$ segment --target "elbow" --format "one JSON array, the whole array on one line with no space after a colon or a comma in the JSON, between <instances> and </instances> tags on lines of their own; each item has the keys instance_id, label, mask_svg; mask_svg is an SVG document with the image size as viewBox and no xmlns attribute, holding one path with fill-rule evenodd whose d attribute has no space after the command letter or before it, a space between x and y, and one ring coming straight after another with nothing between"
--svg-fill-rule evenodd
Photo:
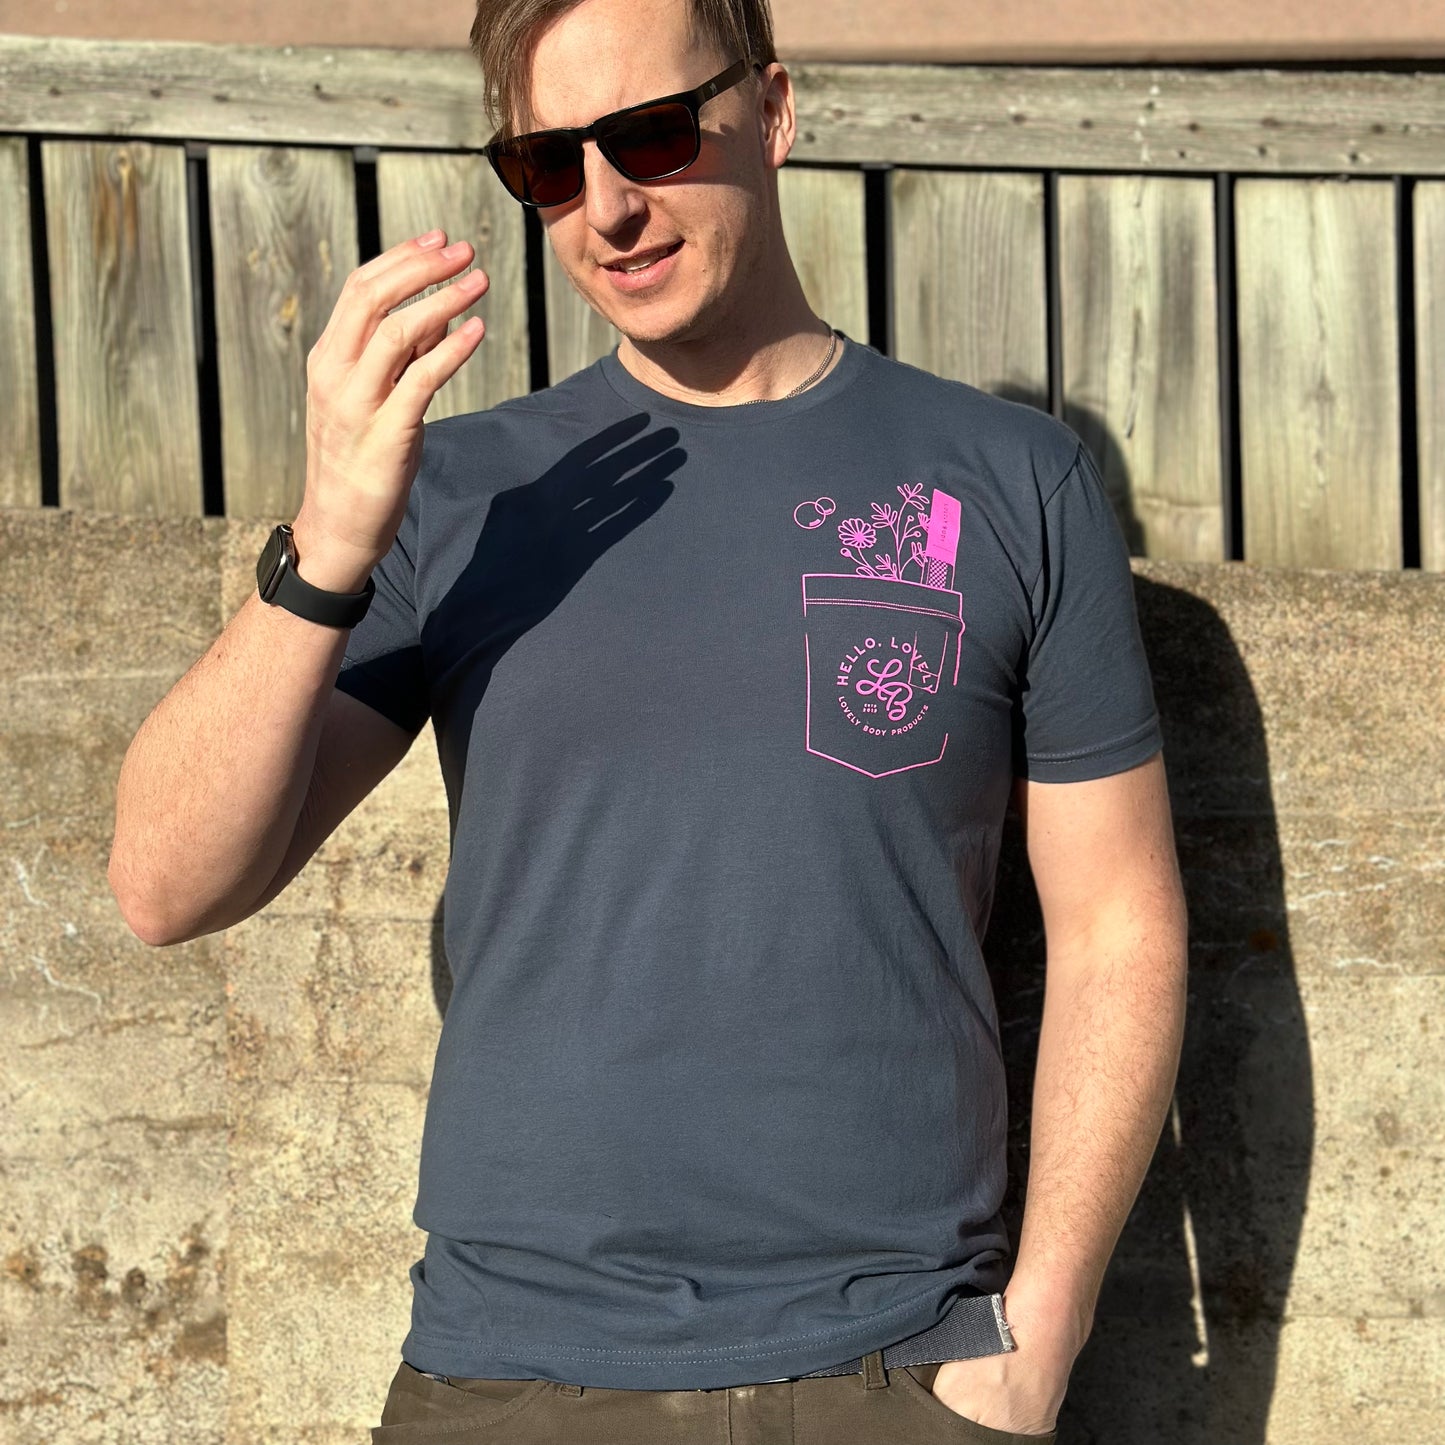
<instances>
[{"instance_id":1,"label":"elbow","mask_svg":"<svg viewBox=\"0 0 1445 1445\"><path fill-rule=\"evenodd\" d=\"M122 909L122 915L134 936L147 945L153 947L166 947L186 941L186 936L167 929L160 920L155 920L143 915L139 916L128 914Z\"/></svg>"},{"instance_id":2,"label":"elbow","mask_svg":"<svg viewBox=\"0 0 1445 1445\"><path fill-rule=\"evenodd\" d=\"M145 890L137 886L122 863L117 850L113 846L107 873L108 884L124 921L134 936L151 947L163 947L183 942L195 935L176 925L178 921L170 917Z\"/></svg>"}]
</instances>

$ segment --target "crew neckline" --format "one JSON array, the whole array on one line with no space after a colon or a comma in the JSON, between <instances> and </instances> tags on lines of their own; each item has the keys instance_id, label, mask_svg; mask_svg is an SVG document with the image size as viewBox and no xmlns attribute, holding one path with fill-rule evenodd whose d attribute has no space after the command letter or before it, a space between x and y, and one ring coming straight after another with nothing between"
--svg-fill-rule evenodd
<instances>
[{"instance_id":1,"label":"crew neckline","mask_svg":"<svg viewBox=\"0 0 1445 1445\"><path fill-rule=\"evenodd\" d=\"M691 425L762 425L789 418L833 399L852 383L863 364L863 354L868 349L837 328L843 347L834 367L813 386L793 397L712 406L678 400L654 389L633 376L620 361L616 347L598 360L602 375L612 389L624 400L653 414L687 422Z\"/></svg>"}]
</instances>

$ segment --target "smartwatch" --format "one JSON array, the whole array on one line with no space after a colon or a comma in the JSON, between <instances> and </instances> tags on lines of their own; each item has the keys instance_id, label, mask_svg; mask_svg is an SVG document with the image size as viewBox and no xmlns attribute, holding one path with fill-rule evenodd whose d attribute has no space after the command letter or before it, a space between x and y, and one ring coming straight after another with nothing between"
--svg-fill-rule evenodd
<instances>
[{"instance_id":1,"label":"smartwatch","mask_svg":"<svg viewBox=\"0 0 1445 1445\"><path fill-rule=\"evenodd\" d=\"M369 577L362 592L350 594L327 591L316 587L299 577L296 571L297 557L292 526L281 523L274 528L259 558L257 568L257 585L261 599L312 622L343 629L354 627L366 614L375 590L374 581Z\"/></svg>"}]
</instances>

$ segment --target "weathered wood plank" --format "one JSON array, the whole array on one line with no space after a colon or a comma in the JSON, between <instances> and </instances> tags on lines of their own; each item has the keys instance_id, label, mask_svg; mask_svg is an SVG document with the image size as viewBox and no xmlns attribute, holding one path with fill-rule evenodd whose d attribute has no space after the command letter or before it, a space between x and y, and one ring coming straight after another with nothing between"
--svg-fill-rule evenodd
<instances>
[{"instance_id":1,"label":"weathered wood plank","mask_svg":"<svg viewBox=\"0 0 1445 1445\"><path fill-rule=\"evenodd\" d=\"M350 152L278 147L214 146L209 150L210 210L214 265L219 387L223 419L223 473L227 515L291 520L301 505L306 477L307 355L329 320L347 275L357 266L354 167Z\"/></svg>"},{"instance_id":2,"label":"weathered wood plank","mask_svg":"<svg viewBox=\"0 0 1445 1445\"><path fill-rule=\"evenodd\" d=\"M53 320L61 504L115 512L198 514L203 510L195 340L184 148L147 143L46 141L42 153Z\"/></svg>"},{"instance_id":3,"label":"weathered wood plank","mask_svg":"<svg viewBox=\"0 0 1445 1445\"><path fill-rule=\"evenodd\" d=\"M386 249L440 226L450 242L468 240L477 252L474 265L487 273L488 293L448 325L453 331L472 315L480 315L487 325L484 339L463 367L436 394L425 416L428 421L484 409L530 390L529 337L525 269L525 237L522 208L506 194L483 157L414 152L381 154L376 165L382 248ZM418 300L423 300L438 288L428 288Z\"/></svg>"},{"instance_id":4,"label":"weathered wood plank","mask_svg":"<svg viewBox=\"0 0 1445 1445\"><path fill-rule=\"evenodd\" d=\"M799 113L797 160L1004 168L1264 172L1445 173L1445 75L1230 69L971 66L791 65Z\"/></svg>"},{"instance_id":5,"label":"weathered wood plank","mask_svg":"<svg viewBox=\"0 0 1445 1445\"><path fill-rule=\"evenodd\" d=\"M1213 182L1146 176L1063 176L1057 184L1063 367L1064 417L1086 443L1099 464L1133 554L1179 560L1223 560L1225 543L1218 373Z\"/></svg>"},{"instance_id":6,"label":"weathered wood plank","mask_svg":"<svg viewBox=\"0 0 1445 1445\"><path fill-rule=\"evenodd\" d=\"M1386 182L1244 180L1236 186L1240 414L1245 556L1250 561L1282 565L1363 568L1399 568L1402 560L1397 313L1393 186Z\"/></svg>"},{"instance_id":7,"label":"weathered wood plank","mask_svg":"<svg viewBox=\"0 0 1445 1445\"><path fill-rule=\"evenodd\" d=\"M1043 180L1040 176L900 171L891 175L896 355L902 360L994 393L1048 408L1048 378Z\"/></svg>"},{"instance_id":8,"label":"weathered wood plank","mask_svg":"<svg viewBox=\"0 0 1445 1445\"><path fill-rule=\"evenodd\" d=\"M589 365L616 346L620 338L616 329L590 307L572 285L556 258L549 241L544 241L544 276L549 382L554 384Z\"/></svg>"},{"instance_id":9,"label":"weathered wood plank","mask_svg":"<svg viewBox=\"0 0 1445 1445\"><path fill-rule=\"evenodd\" d=\"M482 76L468 52L348 47L243 45L0 35L0 129L68 134L172 136L237 143L371 145L393 148L452 150L481 147L490 135L481 111Z\"/></svg>"},{"instance_id":10,"label":"weathered wood plank","mask_svg":"<svg viewBox=\"0 0 1445 1445\"><path fill-rule=\"evenodd\" d=\"M39 443L39 424L27 144L25 137L0 137L0 314L6 318L0 329L0 394L3 398L3 427L0 431L0 506L40 506L42 497Z\"/></svg>"},{"instance_id":11,"label":"weathered wood plank","mask_svg":"<svg viewBox=\"0 0 1445 1445\"><path fill-rule=\"evenodd\" d=\"M1445 74L1262 69L806 64L791 65L799 106L798 161L1019 168L1445 175ZM391 148L456 150L484 145L489 130L480 108L481 78L468 51L217 45L182 42L120 42L0 35L0 130L185 137L258 143L365 144Z\"/></svg>"},{"instance_id":12,"label":"weathered wood plank","mask_svg":"<svg viewBox=\"0 0 1445 1445\"><path fill-rule=\"evenodd\" d=\"M1414 194L1415 235L1414 240L1417 357L1417 395L1421 566L1427 570L1445 571L1445 184L1417 184Z\"/></svg>"},{"instance_id":13,"label":"weathered wood plank","mask_svg":"<svg viewBox=\"0 0 1445 1445\"><path fill-rule=\"evenodd\" d=\"M786 166L779 174L779 196L786 239L807 299L819 316L852 338L866 344L869 340L868 293L864 176L860 171L823 170Z\"/></svg>"}]
</instances>

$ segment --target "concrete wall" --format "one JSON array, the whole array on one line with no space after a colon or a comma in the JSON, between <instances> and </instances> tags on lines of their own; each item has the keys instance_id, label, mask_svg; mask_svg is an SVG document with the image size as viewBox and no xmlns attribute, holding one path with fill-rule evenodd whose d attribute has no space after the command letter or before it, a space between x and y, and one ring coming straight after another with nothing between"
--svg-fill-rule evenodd
<instances>
[{"instance_id":1,"label":"concrete wall","mask_svg":"<svg viewBox=\"0 0 1445 1445\"><path fill-rule=\"evenodd\" d=\"M779 49L784 58L1073 63L1102 61L1421 58L1445 54L1445 7L1436 0L1260 0L1219 0L1203 5L1189 0L972 0L895 0L895 4L857 0L775 0L773 11ZM304 6L276 0L221 6L197 0L6 0L0 29L16 33L125 39L199 40L240 43L392 46L465 49L475 9L474 0L419 0L401 7L384 0L321 0Z\"/></svg>"},{"instance_id":2,"label":"concrete wall","mask_svg":"<svg viewBox=\"0 0 1445 1445\"><path fill-rule=\"evenodd\" d=\"M407 1322L410 1266L423 1242L410 1220L421 1126L446 980L433 925L447 857L445 806L429 734L271 909L227 934L157 951L129 935L104 884L115 776L133 730L249 591L265 525L0 511L0 1015L0 1437L9 1442L352 1445L376 1420ZM1164 718L1194 936L1189 1034L1177 1108L1112 1270L1095 1336L1079 1365L1060 1440L1128 1445L1394 1445L1445 1438L1445 1212L1440 1209L1444 1131L1445 750L1439 640L1445 629L1445 577L1300 572L1138 563L1138 593ZM1039 924L1013 839L991 940L1016 1100L1024 1100L1038 1002ZM1026 1120L1016 1103L1015 1162L1021 1164Z\"/></svg>"}]
</instances>

